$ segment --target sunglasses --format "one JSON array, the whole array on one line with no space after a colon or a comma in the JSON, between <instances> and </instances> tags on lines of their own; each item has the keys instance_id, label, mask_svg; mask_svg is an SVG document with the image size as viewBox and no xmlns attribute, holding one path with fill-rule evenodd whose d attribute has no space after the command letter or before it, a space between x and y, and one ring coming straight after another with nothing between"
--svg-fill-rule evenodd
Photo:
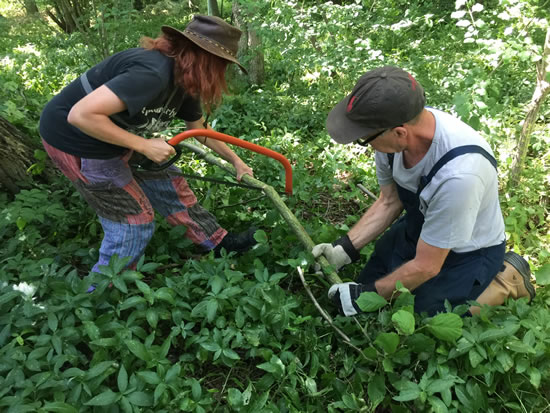
<instances>
[{"instance_id":1,"label":"sunglasses","mask_svg":"<svg viewBox=\"0 0 550 413\"><path fill-rule=\"evenodd\" d=\"M366 146L375 139L390 129L385 129L367 138L358 139L356 142L358 145L362 146Z\"/></svg>"},{"instance_id":2,"label":"sunglasses","mask_svg":"<svg viewBox=\"0 0 550 413\"><path fill-rule=\"evenodd\" d=\"M367 138L358 139L355 143L356 143L361 146L366 146L371 142L389 130L391 130L395 128L404 125L398 125L398 126L391 128L385 129Z\"/></svg>"}]
</instances>

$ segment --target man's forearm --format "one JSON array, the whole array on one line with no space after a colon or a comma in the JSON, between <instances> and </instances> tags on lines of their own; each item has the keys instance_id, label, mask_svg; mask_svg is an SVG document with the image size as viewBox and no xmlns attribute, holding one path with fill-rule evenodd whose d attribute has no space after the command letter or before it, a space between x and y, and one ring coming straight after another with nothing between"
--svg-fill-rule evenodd
<instances>
[{"instance_id":1,"label":"man's forearm","mask_svg":"<svg viewBox=\"0 0 550 413\"><path fill-rule=\"evenodd\" d=\"M407 288L412 291L435 276L439 273L451 249L439 248L426 243L420 238L417 245L415 258L403 264L391 273L375 282L377 293L385 298L390 298L395 288L396 283L399 281Z\"/></svg>"},{"instance_id":2,"label":"man's forearm","mask_svg":"<svg viewBox=\"0 0 550 413\"><path fill-rule=\"evenodd\" d=\"M412 260L404 264L388 275L380 279L375 282L375 287L379 295L387 299L389 299L394 292L396 283L399 281L403 284L403 286L412 291L431 278L433 275L428 273L415 262L415 260Z\"/></svg>"},{"instance_id":3,"label":"man's forearm","mask_svg":"<svg viewBox=\"0 0 550 413\"><path fill-rule=\"evenodd\" d=\"M390 199L382 194L354 226L348 233L349 238L356 249L358 250L378 237L399 215L403 209L402 205L398 198L392 198Z\"/></svg>"}]
</instances>

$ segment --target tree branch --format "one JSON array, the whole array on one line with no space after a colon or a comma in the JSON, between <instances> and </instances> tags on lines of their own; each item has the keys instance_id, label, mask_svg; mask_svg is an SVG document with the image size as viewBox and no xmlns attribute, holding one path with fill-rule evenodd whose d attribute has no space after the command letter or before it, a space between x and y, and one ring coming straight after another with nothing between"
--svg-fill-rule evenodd
<instances>
[{"instance_id":1,"label":"tree branch","mask_svg":"<svg viewBox=\"0 0 550 413\"><path fill-rule=\"evenodd\" d=\"M254 186L263 190L266 195L268 196L297 237L307 251L311 251L315 244L306 231L295 216L286 205L275 190L270 186L248 175L244 175L241 180L247 184ZM236 172L232 165L225 162L202 149L186 141L179 144L199 155L203 159L207 162L223 169L235 176ZM334 284L343 282L328 262L325 257L322 256L317 259L320 264L323 271L329 281Z\"/></svg>"}]
</instances>

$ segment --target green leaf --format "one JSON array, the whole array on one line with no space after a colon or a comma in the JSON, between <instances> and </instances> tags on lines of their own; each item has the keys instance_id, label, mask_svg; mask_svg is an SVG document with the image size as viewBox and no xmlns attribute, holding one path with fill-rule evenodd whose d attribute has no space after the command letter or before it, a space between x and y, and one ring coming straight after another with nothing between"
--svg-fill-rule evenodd
<instances>
[{"instance_id":1,"label":"green leaf","mask_svg":"<svg viewBox=\"0 0 550 413\"><path fill-rule=\"evenodd\" d=\"M50 347L38 347L33 350L28 354L27 359L28 360L35 360L40 359L50 351Z\"/></svg>"},{"instance_id":2,"label":"green leaf","mask_svg":"<svg viewBox=\"0 0 550 413\"><path fill-rule=\"evenodd\" d=\"M27 221L21 217L18 217L16 221L16 224L19 230L22 231L26 227L27 223Z\"/></svg>"},{"instance_id":3,"label":"green leaf","mask_svg":"<svg viewBox=\"0 0 550 413\"><path fill-rule=\"evenodd\" d=\"M151 295L151 290L149 286L145 283L143 281L137 280L136 283L136 285L138 288L146 297Z\"/></svg>"},{"instance_id":4,"label":"green leaf","mask_svg":"<svg viewBox=\"0 0 550 413\"><path fill-rule=\"evenodd\" d=\"M104 361L99 363L86 372L86 376L88 380L89 380L93 379L102 374L110 367L114 365L114 361Z\"/></svg>"},{"instance_id":5,"label":"green leaf","mask_svg":"<svg viewBox=\"0 0 550 413\"><path fill-rule=\"evenodd\" d=\"M224 356L230 359L237 360L241 359L240 358L240 356L233 350L228 348L224 348L222 352Z\"/></svg>"},{"instance_id":6,"label":"green leaf","mask_svg":"<svg viewBox=\"0 0 550 413\"><path fill-rule=\"evenodd\" d=\"M126 284L122 278L123 277L114 277L112 281L113 281L113 284L117 289L126 294L128 291Z\"/></svg>"},{"instance_id":7,"label":"green leaf","mask_svg":"<svg viewBox=\"0 0 550 413\"><path fill-rule=\"evenodd\" d=\"M455 384L455 380L453 379L436 379L432 381L426 386L426 391L429 395L433 395L435 393L442 393L445 391L449 390Z\"/></svg>"},{"instance_id":8,"label":"green leaf","mask_svg":"<svg viewBox=\"0 0 550 413\"><path fill-rule=\"evenodd\" d=\"M476 349L471 349L469 352L469 359L471 364L473 368L476 368L484 359Z\"/></svg>"},{"instance_id":9,"label":"green leaf","mask_svg":"<svg viewBox=\"0 0 550 413\"><path fill-rule=\"evenodd\" d=\"M96 339L100 338L100 331L96 324L91 321L83 321L83 325L86 332L86 333L90 339L91 340L96 340Z\"/></svg>"},{"instance_id":10,"label":"green leaf","mask_svg":"<svg viewBox=\"0 0 550 413\"><path fill-rule=\"evenodd\" d=\"M138 377L140 377L147 383L152 385L156 385L160 383L161 379L160 378L156 372L148 371L137 372Z\"/></svg>"},{"instance_id":11,"label":"green leaf","mask_svg":"<svg viewBox=\"0 0 550 413\"><path fill-rule=\"evenodd\" d=\"M213 342L204 342L200 344L201 346L202 347L208 351L213 352L219 351L221 348L217 343Z\"/></svg>"},{"instance_id":12,"label":"green leaf","mask_svg":"<svg viewBox=\"0 0 550 413\"><path fill-rule=\"evenodd\" d=\"M437 397L433 396L432 396L428 398L428 403L429 401L433 413L445 413L449 412L447 407L443 401Z\"/></svg>"},{"instance_id":13,"label":"green leaf","mask_svg":"<svg viewBox=\"0 0 550 413\"><path fill-rule=\"evenodd\" d=\"M143 265L139 266L138 267L138 271L146 273L155 271L161 264L152 262L150 262Z\"/></svg>"},{"instance_id":14,"label":"green leaf","mask_svg":"<svg viewBox=\"0 0 550 413\"><path fill-rule=\"evenodd\" d=\"M344 396L343 394L342 401L343 401L345 406L352 411L357 411L359 408L358 404L356 400L353 396L346 394Z\"/></svg>"},{"instance_id":15,"label":"green leaf","mask_svg":"<svg viewBox=\"0 0 550 413\"><path fill-rule=\"evenodd\" d=\"M511 369L514 365L514 362L512 358L508 353L504 351L499 351L496 357L498 361L501 365L504 371L506 372Z\"/></svg>"},{"instance_id":16,"label":"green leaf","mask_svg":"<svg viewBox=\"0 0 550 413\"><path fill-rule=\"evenodd\" d=\"M535 274L537 284L540 285L546 285L550 284L550 264L545 264L547 265L542 266Z\"/></svg>"},{"instance_id":17,"label":"green leaf","mask_svg":"<svg viewBox=\"0 0 550 413\"><path fill-rule=\"evenodd\" d=\"M267 244L268 240L267 234L262 230L257 230L253 236L256 241L261 244Z\"/></svg>"},{"instance_id":18,"label":"green leaf","mask_svg":"<svg viewBox=\"0 0 550 413\"><path fill-rule=\"evenodd\" d=\"M110 390L108 390L94 397L90 400L83 404L91 406L106 406L114 404L120 397L120 395Z\"/></svg>"},{"instance_id":19,"label":"green leaf","mask_svg":"<svg viewBox=\"0 0 550 413\"><path fill-rule=\"evenodd\" d=\"M221 277L217 276L215 276L210 280L211 287L213 294L217 295L222 289L224 285L224 281Z\"/></svg>"},{"instance_id":20,"label":"green leaf","mask_svg":"<svg viewBox=\"0 0 550 413\"><path fill-rule=\"evenodd\" d=\"M393 397L394 400L403 402L408 401L416 400L420 395L421 391L417 383L409 381L400 386L400 392L398 396Z\"/></svg>"},{"instance_id":21,"label":"green leaf","mask_svg":"<svg viewBox=\"0 0 550 413\"><path fill-rule=\"evenodd\" d=\"M317 384L315 380L310 377L306 377L304 384L309 394L313 394L317 393L318 389L317 388Z\"/></svg>"},{"instance_id":22,"label":"green leaf","mask_svg":"<svg viewBox=\"0 0 550 413\"><path fill-rule=\"evenodd\" d=\"M58 320L55 314L56 313L51 312L49 313L48 314L48 326L52 332L55 332L57 330L58 326Z\"/></svg>"},{"instance_id":23,"label":"green leaf","mask_svg":"<svg viewBox=\"0 0 550 413\"><path fill-rule=\"evenodd\" d=\"M515 324L509 324L502 328L494 328L488 329L480 333L477 342L482 343L486 341L499 341L500 339L514 335L520 327L519 323Z\"/></svg>"},{"instance_id":24,"label":"green leaf","mask_svg":"<svg viewBox=\"0 0 550 413\"><path fill-rule=\"evenodd\" d=\"M382 332L378 334L375 343L387 353L391 354L395 352L399 343L399 336L395 333L392 332L388 333Z\"/></svg>"},{"instance_id":25,"label":"green leaf","mask_svg":"<svg viewBox=\"0 0 550 413\"><path fill-rule=\"evenodd\" d=\"M508 341L506 344L506 348L514 352L519 353L523 353L528 354L526 353L536 354L536 353L535 349L519 340L515 339L515 340Z\"/></svg>"},{"instance_id":26,"label":"green leaf","mask_svg":"<svg viewBox=\"0 0 550 413\"><path fill-rule=\"evenodd\" d=\"M165 376L165 381L168 383L179 375L181 371L181 366L178 364L174 364L167 372Z\"/></svg>"},{"instance_id":27,"label":"green leaf","mask_svg":"<svg viewBox=\"0 0 550 413\"><path fill-rule=\"evenodd\" d=\"M160 287L155 293L155 298L167 302L171 304L175 304L174 295L175 294L173 290L169 288L165 287Z\"/></svg>"},{"instance_id":28,"label":"green leaf","mask_svg":"<svg viewBox=\"0 0 550 413\"><path fill-rule=\"evenodd\" d=\"M532 367L528 369L530 382L534 387L538 389L540 386L542 376L540 370L534 367Z\"/></svg>"},{"instance_id":29,"label":"green leaf","mask_svg":"<svg viewBox=\"0 0 550 413\"><path fill-rule=\"evenodd\" d=\"M283 377L285 371L285 367L281 360L276 356L272 356L270 360L270 362L257 365L257 368L259 368L273 374L275 377L279 379Z\"/></svg>"},{"instance_id":30,"label":"green leaf","mask_svg":"<svg viewBox=\"0 0 550 413\"><path fill-rule=\"evenodd\" d=\"M0 297L0 305L2 305L16 298L21 296L22 295L18 292L14 291L10 291L10 292L3 294Z\"/></svg>"},{"instance_id":31,"label":"green leaf","mask_svg":"<svg viewBox=\"0 0 550 413\"><path fill-rule=\"evenodd\" d=\"M195 378L191 379L191 384L192 396L193 400L197 402L200 401L202 394L202 389L200 384Z\"/></svg>"},{"instance_id":32,"label":"green leaf","mask_svg":"<svg viewBox=\"0 0 550 413\"><path fill-rule=\"evenodd\" d=\"M63 348L62 347L62 342L61 338L56 335L52 335L51 340L52 345L55 351L58 355L61 355L62 353ZM0 341L0 348L1 346L1 339Z\"/></svg>"},{"instance_id":33,"label":"green leaf","mask_svg":"<svg viewBox=\"0 0 550 413\"><path fill-rule=\"evenodd\" d=\"M239 407L243 405L243 399L241 391L237 389L233 388L229 388L227 392L227 399L231 407Z\"/></svg>"},{"instance_id":34,"label":"green leaf","mask_svg":"<svg viewBox=\"0 0 550 413\"><path fill-rule=\"evenodd\" d=\"M62 413L78 413L78 410L74 407L66 403L62 402L51 402L49 403L45 403L43 407L42 408L45 412Z\"/></svg>"},{"instance_id":35,"label":"green leaf","mask_svg":"<svg viewBox=\"0 0 550 413\"><path fill-rule=\"evenodd\" d=\"M453 342L461 336L462 332L463 321L457 314L451 313L442 313L444 314L439 314L430 319L427 326L430 332L436 337L442 340Z\"/></svg>"},{"instance_id":36,"label":"green leaf","mask_svg":"<svg viewBox=\"0 0 550 413\"><path fill-rule=\"evenodd\" d=\"M207 321L212 322L215 318L218 308L218 301L214 298L213 298L208 301L207 306Z\"/></svg>"},{"instance_id":37,"label":"green leaf","mask_svg":"<svg viewBox=\"0 0 550 413\"><path fill-rule=\"evenodd\" d=\"M156 328L157 327L158 319L158 314L156 309L154 308L149 308L146 312L146 318L148 323L152 328Z\"/></svg>"},{"instance_id":38,"label":"green leaf","mask_svg":"<svg viewBox=\"0 0 550 413\"><path fill-rule=\"evenodd\" d=\"M119 405L124 413L134 413L134 410L132 406L127 397L122 396L119 402Z\"/></svg>"},{"instance_id":39,"label":"green leaf","mask_svg":"<svg viewBox=\"0 0 550 413\"><path fill-rule=\"evenodd\" d=\"M376 311L386 305L387 301L382 297L375 292L363 292L356 301L356 302L360 309L365 312L371 312Z\"/></svg>"},{"instance_id":40,"label":"green leaf","mask_svg":"<svg viewBox=\"0 0 550 413\"><path fill-rule=\"evenodd\" d=\"M153 405L153 401L151 396L147 393L139 391L136 391L127 396L128 399L131 404L137 406L144 407L148 407Z\"/></svg>"},{"instance_id":41,"label":"green leaf","mask_svg":"<svg viewBox=\"0 0 550 413\"><path fill-rule=\"evenodd\" d=\"M125 310L129 308L136 307L146 303L146 301L143 297L139 296L134 296L125 300L119 307L120 311Z\"/></svg>"},{"instance_id":42,"label":"green leaf","mask_svg":"<svg viewBox=\"0 0 550 413\"><path fill-rule=\"evenodd\" d=\"M140 359L147 362L151 360L151 357L144 344L135 340L126 340L125 343L129 350L136 356Z\"/></svg>"},{"instance_id":43,"label":"green leaf","mask_svg":"<svg viewBox=\"0 0 550 413\"><path fill-rule=\"evenodd\" d=\"M369 381L367 389L368 396L375 409L384 399L386 394L385 380L383 375L376 375Z\"/></svg>"},{"instance_id":44,"label":"green leaf","mask_svg":"<svg viewBox=\"0 0 550 413\"><path fill-rule=\"evenodd\" d=\"M113 347L119 344L118 338L98 338L100 339L90 341L89 343L96 346L101 347Z\"/></svg>"},{"instance_id":45,"label":"green leaf","mask_svg":"<svg viewBox=\"0 0 550 413\"><path fill-rule=\"evenodd\" d=\"M158 385L155 389L153 396L154 405L156 405L158 402L161 396L165 393L167 388L166 384L165 384L161 382Z\"/></svg>"},{"instance_id":46,"label":"green leaf","mask_svg":"<svg viewBox=\"0 0 550 413\"><path fill-rule=\"evenodd\" d=\"M392 315L392 321L394 325L400 334L406 335L410 335L414 333L415 329L415 320L414 315L407 311L403 310L400 310Z\"/></svg>"},{"instance_id":47,"label":"green leaf","mask_svg":"<svg viewBox=\"0 0 550 413\"><path fill-rule=\"evenodd\" d=\"M117 379L117 383L119 391L123 394L125 392L128 386L128 375L124 365L121 365Z\"/></svg>"}]
</instances>

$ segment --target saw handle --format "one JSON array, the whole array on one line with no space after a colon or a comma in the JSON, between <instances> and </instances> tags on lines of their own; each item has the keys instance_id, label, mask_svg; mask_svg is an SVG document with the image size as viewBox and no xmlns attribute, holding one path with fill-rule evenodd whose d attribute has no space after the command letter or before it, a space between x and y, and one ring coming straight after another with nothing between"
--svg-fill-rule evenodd
<instances>
[{"instance_id":1,"label":"saw handle","mask_svg":"<svg viewBox=\"0 0 550 413\"><path fill-rule=\"evenodd\" d=\"M147 158L143 159L139 164L140 167L146 170L153 171L159 171L167 168L176 162L180 158L182 153L182 149L177 145L173 145L169 142L167 143L171 144L174 148L177 153L171 158L167 161L161 164L158 164Z\"/></svg>"}]
</instances>

